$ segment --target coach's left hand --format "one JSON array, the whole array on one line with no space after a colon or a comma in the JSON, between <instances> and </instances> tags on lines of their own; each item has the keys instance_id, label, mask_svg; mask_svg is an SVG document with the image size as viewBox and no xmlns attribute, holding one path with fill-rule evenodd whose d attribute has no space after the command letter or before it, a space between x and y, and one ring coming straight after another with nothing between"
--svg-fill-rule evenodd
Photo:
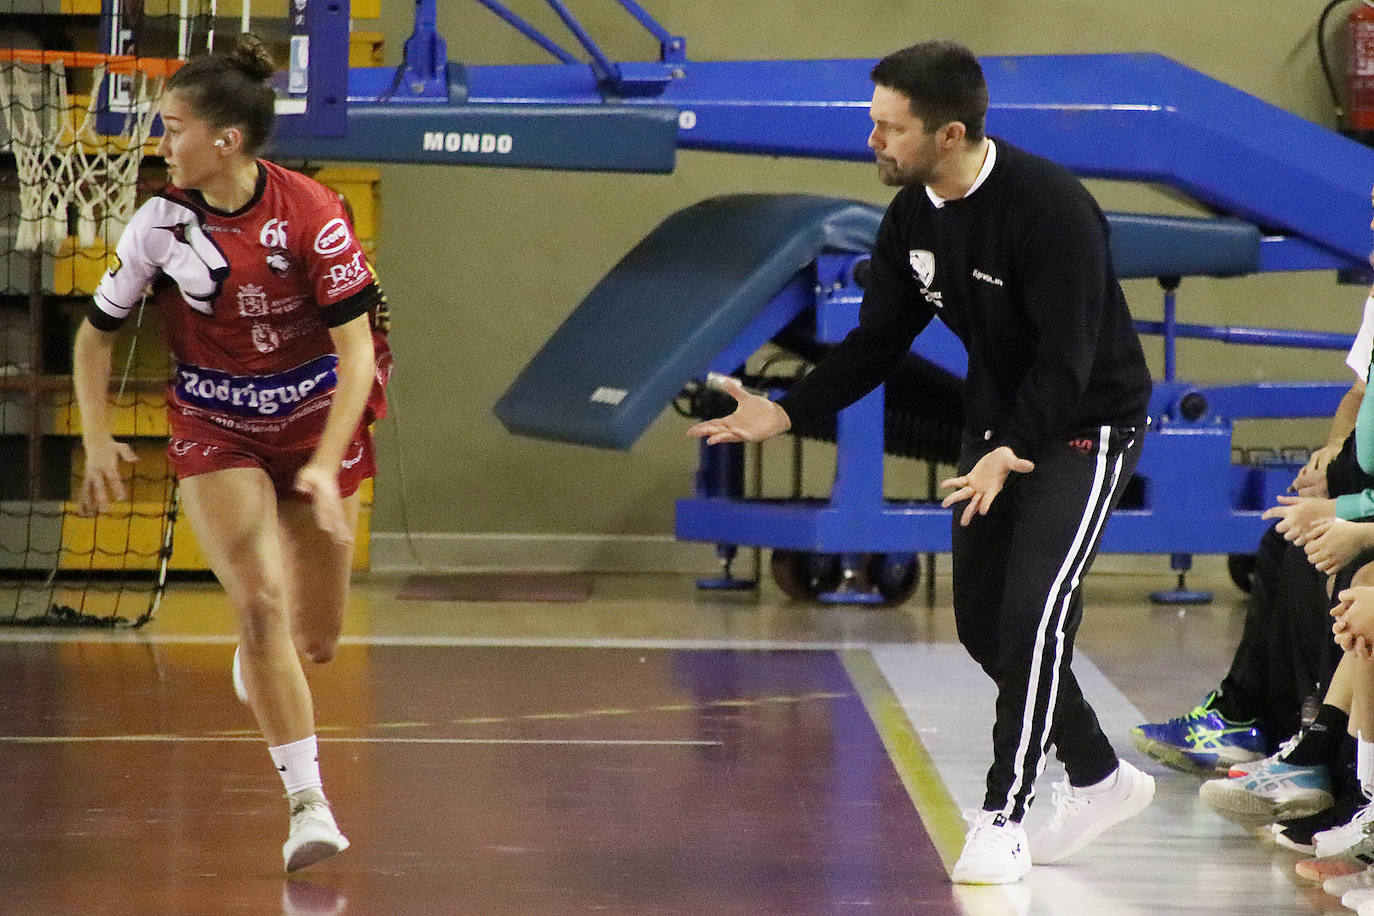
<instances>
[{"instance_id":1,"label":"coach's left hand","mask_svg":"<svg viewBox=\"0 0 1374 916\"><path fill-rule=\"evenodd\" d=\"M952 487L957 488L943 499L942 506L948 508L960 502L968 501L960 520L960 526L968 526L975 514L986 515L1010 473L1030 473L1036 465L1029 460L1018 457L1009 446L1000 446L982 457L966 475L949 478L941 483L941 487Z\"/></svg>"}]
</instances>

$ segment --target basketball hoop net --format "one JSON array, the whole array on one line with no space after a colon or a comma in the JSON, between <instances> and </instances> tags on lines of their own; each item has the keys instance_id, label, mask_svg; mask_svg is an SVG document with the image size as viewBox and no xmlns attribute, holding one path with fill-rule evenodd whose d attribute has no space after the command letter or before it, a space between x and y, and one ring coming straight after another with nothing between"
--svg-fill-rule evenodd
<instances>
[{"instance_id":1,"label":"basketball hoop net","mask_svg":"<svg viewBox=\"0 0 1374 916\"><path fill-rule=\"evenodd\" d=\"M55 246L68 236L70 212L76 210L78 244L90 248L100 233L110 242L119 236L135 211L139 167L165 80L181 62L94 53L0 49L0 102L20 185L20 223L14 247L25 252ZM91 71L91 98L83 102L73 97L68 88L68 71L84 69Z\"/></svg>"}]
</instances>

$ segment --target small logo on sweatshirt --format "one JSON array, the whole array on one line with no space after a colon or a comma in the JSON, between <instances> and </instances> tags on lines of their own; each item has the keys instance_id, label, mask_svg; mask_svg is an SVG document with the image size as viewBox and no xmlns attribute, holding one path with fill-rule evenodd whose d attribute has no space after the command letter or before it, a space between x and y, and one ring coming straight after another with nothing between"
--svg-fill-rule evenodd
<instances>
[{"instance_id":1,"label":"small logo on sweatshirt","mask_svg":"<svg viewBox=\"0 0 1374 916\"><path fill-rule=\"evenodd\" d=\"M935 265L933 252L926 250L910 250L909 255L910 264L914 272L924 287L929 288L933 280L935 272Z\"/></svg>"}]
</instances>

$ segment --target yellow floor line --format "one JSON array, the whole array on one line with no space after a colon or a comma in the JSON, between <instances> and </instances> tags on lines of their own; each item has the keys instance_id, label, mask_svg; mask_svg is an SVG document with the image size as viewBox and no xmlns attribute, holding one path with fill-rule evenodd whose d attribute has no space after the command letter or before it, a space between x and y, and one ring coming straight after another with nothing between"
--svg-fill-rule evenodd
<instances>
[{"instance_id":1,"label":"yellow floor line","mask_svg":"<svg viewBox=\"0 0 1374 916\"><path fill-rule=\"evenodd\" d=\"M847 673L862 701L948 873L962 849L965 827L959 808L940 776L928 752L921 742L905 712L868 650L850 649L838 653Z\"/></svg>"}]
</instances>

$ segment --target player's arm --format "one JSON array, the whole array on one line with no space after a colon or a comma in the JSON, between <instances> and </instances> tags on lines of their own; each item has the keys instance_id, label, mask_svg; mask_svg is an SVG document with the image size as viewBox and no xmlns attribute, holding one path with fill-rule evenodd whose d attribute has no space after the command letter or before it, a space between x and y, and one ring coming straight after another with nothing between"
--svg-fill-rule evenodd
<instances>
[{"instance_id":1,"label":"player's arm","mask_svg":"<svg viewBox=\"0 0 1374 916\"><path fill-rule=\"evenodd\" d=\"M1358 413L1366 388L1366 382L1358 379L1343 397L1334 414L1326 442L1312 453L1309 460L1296 476L1289 489L1301 496L1312 496L1327 497L1329 493L1326 482L1326 470L1331 461L1340 453L1346 440L1355 428Z\"/></svg>"},{"instance_id":2,"label":"player's arm","mask_svg":"<svg viewBox=\"0 0 1374 916\"><path fill-rule=\"evenodd\" d=\"M347 449L359 427L375 374L373 340L368 313L362 313L329 331L338 360L337 381L320 440L310 461L297 473L296 490L312 496L316 519L320 527L342 543L352 543L353 533L347 525L339 495L338 474Z\"/></svg>"},{"instance_id":3,"label":"player's arm","mask_svg":"<svg viewBox=\"0 0 1374 916\"><path fill-rule=\"evenodd\" d=\"M89 319L83 321L77 332L73 355L73 384L81 420L82 442L85 455L85 468L78 495L80 510L83 514L106 511L112 501L124 501L127 497L118 462L133 462L137 458L129 445L114 441L109 414L108 395L115 332L97 329Z\"/></svg>"}]
</instances>

